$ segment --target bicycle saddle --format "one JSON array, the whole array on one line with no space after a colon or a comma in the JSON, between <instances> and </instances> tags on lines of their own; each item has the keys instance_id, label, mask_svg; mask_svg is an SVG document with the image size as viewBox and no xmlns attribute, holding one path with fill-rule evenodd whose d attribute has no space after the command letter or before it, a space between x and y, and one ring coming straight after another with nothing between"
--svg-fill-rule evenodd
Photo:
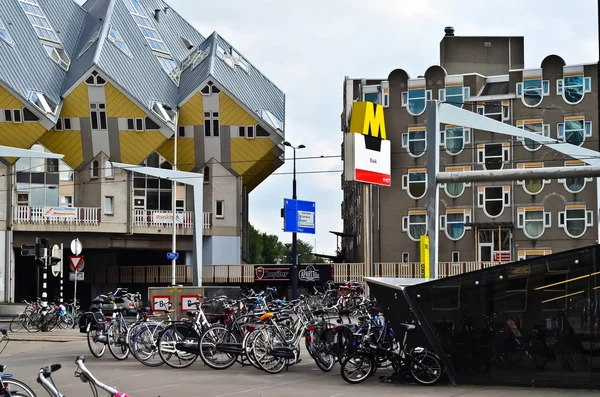
<instances>
[{"instance_id":1,"label":"bicycle saddle","mask_svg":"<svg viewBox=\"0 0 600 397\"><path fill-rule=\"evenodd\" d=\"M47 378L54 372L58 371L61 367L61 364L53 364L50 366L46 366L40 369L43 373L43 376Z\"/></svg>"},{"instance_id":2,"label":"bicycle saddle","mask_svg":"<svg viewBox=\"0 0 600 397\"><path fill-rule=\"evenodd\" d=\"M399 326L402 330L406 331L410 331L415 329L416 327L416 325L410 324L400 323Z\"/></svg>"},{"instance_id":3,"label":"bicycle saddle","mask_svg":"<svg viewBox=\"0 0 600 397\"><path fill-rule=\"evenodd\" d=\"M5 365L0 365L0 373L3 373L7 368L7 366Z\"/></svg>"},{"instance_id":4,"label":"bicycle saddle","mask_svg":"<svg viewBox=\"0 0 600 397\"><path fill-rule=\"evenodd\" d=\"M4 328L0 328L0 334L1 334L6 336L7 334L7 332L8 330Z\"/></svg>"}]
</instances>

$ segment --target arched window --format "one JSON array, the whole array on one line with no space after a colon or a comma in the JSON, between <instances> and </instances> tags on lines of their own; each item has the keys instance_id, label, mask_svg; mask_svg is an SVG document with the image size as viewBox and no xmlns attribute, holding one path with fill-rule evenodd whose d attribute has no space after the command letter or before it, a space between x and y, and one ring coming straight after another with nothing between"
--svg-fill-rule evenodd
<instances>
[{"instance_id":1,"label":"arched window","mask_svg":"<svg viewBox=\"0 0 600 397\"><path fill-rule=\"evenodd\" d=\"M97 160L93 160L91 168L91 177L94 178L98 178L99 176L99 163Z\"/></svg>"},{"instance_id":2,"label":"arched window","mask_svg":"<svg viewBox=\"0 0 600 397\"><path fill-rule=\"evenodd\" d=\"M113 178L114 176L114 171L112 163L110 160L106 160L104 163L104 174L105 178Z\"/></svg>"}]
</instances>

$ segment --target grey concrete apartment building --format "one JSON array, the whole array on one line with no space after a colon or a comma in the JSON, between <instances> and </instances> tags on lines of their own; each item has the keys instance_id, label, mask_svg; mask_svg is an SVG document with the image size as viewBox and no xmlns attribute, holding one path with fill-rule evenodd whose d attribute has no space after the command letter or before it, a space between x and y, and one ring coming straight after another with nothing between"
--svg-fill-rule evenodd
<instances>
[{"instance_id":1,"label":"grey concrete apartment building","mask_svg":"<svg viewBox=\"0 0 600 397\"><path fill-rule=\"evenodd\" d=\"M401 68L393 70L386 79L345 78L342 131L348 131L352 101L371 101L384 105L387 135L392 147L392 186L373 188L373 262L419 262L419 237L426 232L426 175L427 153L439 149L442 171L496 170L516 168L584 165L533 142L453 125L442 125L441 147L426 148L426 100L437 99L511 125L597 151L600 145L598 135L597 64L569 65L558 55L548 55L537 65L524 65L524 37L462 37L454 35L454 28L447 27L440 45L440 63L426 68L423 75L411 76ZM440 225L439 262L508 262L595 244L598 240L597 215L597 181L592 178L571 178L555 180L448 184L440 186ZM345 182L342 175L343 202L342 207L343 230L342 245L346 262L364 262L366 253L365 240L368 224L363 187L354 182Z\"/></svg>"}]
</instances>

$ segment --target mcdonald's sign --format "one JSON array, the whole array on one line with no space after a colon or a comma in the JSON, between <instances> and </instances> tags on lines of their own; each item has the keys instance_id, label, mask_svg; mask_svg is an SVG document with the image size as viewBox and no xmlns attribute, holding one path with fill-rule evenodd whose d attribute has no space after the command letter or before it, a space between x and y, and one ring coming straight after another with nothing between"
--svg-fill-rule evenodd
<instances>
[{"instance_id":1,"label":"mcdonald's sign","mask_svg":"<svg viewBox=\"0 0 600 397\"><path fill-rule=\"evenodd\" d=\"M370 102L357 102L353 104L349 131L344 138L344 176L346 181L354 181L385 186L391 186L391 143L387 138L383 106Z\"/></svg>"}]
</instances>

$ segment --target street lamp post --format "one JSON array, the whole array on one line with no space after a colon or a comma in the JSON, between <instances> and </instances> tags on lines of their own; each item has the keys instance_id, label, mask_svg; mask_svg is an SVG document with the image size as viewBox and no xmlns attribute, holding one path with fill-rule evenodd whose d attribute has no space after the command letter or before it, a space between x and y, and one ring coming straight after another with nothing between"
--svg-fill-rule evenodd
<instances>
[{"instance_id":1,"label":"street lamp post","mask_svg":"<svg viewBox=\"0 0 600 397\"><path fill-rule=\"evenodd\" d=\"M297 233L293 231L292 236L292 263L290 271L290 277L292 285L292 299L298 299L298 264L297 241ZM296 147L292 146L290 142L286 141L285 140L284 145L293 148L293 190L292 199L297 200L296 179L296 149L302 149L306 146L302 144Z\"/></svg>"}]
</instances>

